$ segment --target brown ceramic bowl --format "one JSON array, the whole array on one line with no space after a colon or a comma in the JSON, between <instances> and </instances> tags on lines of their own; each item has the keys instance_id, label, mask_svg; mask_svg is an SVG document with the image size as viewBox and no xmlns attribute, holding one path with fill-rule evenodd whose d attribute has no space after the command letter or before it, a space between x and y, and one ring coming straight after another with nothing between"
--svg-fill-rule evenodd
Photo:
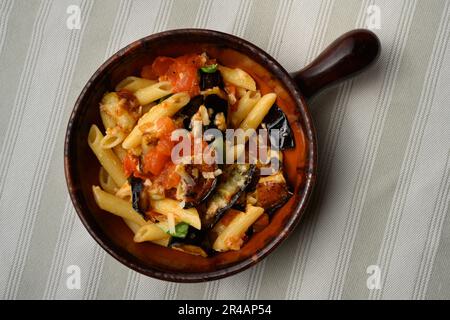
<instances>
[{"instance_id":1,"label":"brown ceramic bowl","mask_svg":"<svg viewBox=\"0 0 450 320\"><path fill-rule=\"evenodd\" d=\"M195 29L181 29L154 34L133 43L116 53L98 69L85 86L76 103L68 125L65 142L65 174L70 195L78 215L91 235L108 253L127 266L141 273L159 279L178 282L197 282L217 279L229 276L248 268L260 261L276 248L294 230L304 213L316 180L317 158L317 145L313 123L307 103L308 99L325 87L359 72L377 59L380 51L379 39L371 32L366 30L354 30L344 35L327 48L312 64L291 76L277 61L255 45L237 37L215 31ZM155 57L162 55L177 56L181 54L204 51L224 65L239 66L254 76L263 91L276 91L278 95L277 103L287 115L294 132L296 148L285 152L285 171L294 194L287 204L273 215L270 224L262 231L254 235L239 251L222 253L206 258L191 255L149 243L133 243L133 235L121 219L99 209L93 198L91 185L98 185L99 164L86 142L90 126L95 123L102 128L98 106L103 94L107 91L112 91L116 84L126 76L137 75L143 66L151 63Z\"/></svg>"}]
</instances>

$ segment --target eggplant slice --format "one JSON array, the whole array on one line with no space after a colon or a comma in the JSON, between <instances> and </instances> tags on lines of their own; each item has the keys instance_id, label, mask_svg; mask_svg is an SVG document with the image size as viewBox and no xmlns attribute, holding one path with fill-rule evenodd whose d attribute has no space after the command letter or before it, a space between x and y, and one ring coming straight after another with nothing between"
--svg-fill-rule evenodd
<instances>
[{"instance_id":1,"label":"eggplant slice","mask_svg":"<svg viewBox=\"0 0 450 320\"><path fill-rule=\"evenodd\" d=\"M179 111L177 115L182 117L183 119L183 125L185 129L189 129L191 119L198 110L200 106L204 104L204 98L201 94L197 96L193 97L187 105Z\"/></svg>"},{"instance_id":2,"label":"eggplant slice","mask_svg":"<svg viewBox=\"0 0 450 320\"><path fill-rule=\"evenodd\" d=\"M223 79L219 70L214 71L216 72L210 73L203 72L200 68L199 72L200 78L200 90L204 91L205 90L216 87L223 88L224 86Z\"/></svg>"},{"instance_id":3,"label":"eggplant slice","mask_svg":"<svg viewBox=\"0 0 450 320\"><path fill-rule=\"evenodd\" d=\"M233 206L250 183L256 170L256 166L252 164L233 164L226 167L222 176L221 177L221 181L217 187L215 193L211 196L206 205L205 213L202 218L202 224L207 229L211 228L221 217L225 212L225 211Z\"/></svg>"},{"instance_id":4,"label":"eggplant slice","mask_svg":"<svg viewBox=\"0 0 450 320\"><path fill-rule=\"evenodd\" d=\"M287 118L284 112L275 104L274 104L267 114L263 120L263 123L265 123L270 136L271 131L275 129L279 130L280 137L280 141L272 141L271 139L271 144L275 149L282 150L290 149L295 147L295 142L294 137Z\"/></svg>"},{"instance_id":5,"label":"eggplant slice","mask_svg":"<svg viewBox=\"0 0 450 320\"><path fill-rule=\"evenodd\" d=\"M272 213L276 210L282 206L291 198L292 194L289 190L288 186L284 177L282 173L279 172L273 175L260 178L255 191L251 194L256 200L256 206L264 208L266 213Z\"/></svg>"},{"instance_id":6,"label":"eggplant slice","mask_svg":"<svg viewBox=\"0 0 450 320\"><path fill-rule=\"evenodd\" d=\"M132 175L128 178L130 186L131 186L132 200L132 205L133 209L141 215L145 220L145 211L142 207L141 202L141 194L143 190L143 183L142 179L138 178L137 178Z\"/></svg>"},{"instance_id":7,"label":"eggplant slice","mask_svg":"<svg viewBox=\"0 0 450 320\"><path fill-rule=\"evenodd\" d=\"M205 164L189 164L185 165L184 169L186 173L193 179L194 183L190 185L186 185L186 189L184 193L183 201L185 201L185 208L190 208L195 207L206 200L213 192L216 186L217 182L217 178L205 178L201 172L209 172L213 173L217 169L217 165L210 165L203 163ZM197 174L193 174L195 170Z\"/></svg>"},{"instance_id":8,"label":"eggplant slice","mask_svg":"<svg viewBox=\"0 0 450 320\"><path fill-rule=\"evenodd\" d=\"M255 191L258 183L260 179L260 170L257 166L255 169L254 175L253 173L251 180L245 189L241 194L231 208L240 211L244 211L246 210L247 200L247 195Z\"/></svg>"},{"instance_id":9,"label":"eggplant slice","mask_svg":"<svg viewBox=\"0 0 450 320\"><path fill-rule=\"evenodd\" d=\"M213 94L206 96L204 100L204 104L207 109L211 109L213 110L213 114L211 118L214 119L215 115L219 113L223 113L226 117L227 116L228 106L228 101L221 98L217 95L216 94Z\"/></svg>"}]
</instances>

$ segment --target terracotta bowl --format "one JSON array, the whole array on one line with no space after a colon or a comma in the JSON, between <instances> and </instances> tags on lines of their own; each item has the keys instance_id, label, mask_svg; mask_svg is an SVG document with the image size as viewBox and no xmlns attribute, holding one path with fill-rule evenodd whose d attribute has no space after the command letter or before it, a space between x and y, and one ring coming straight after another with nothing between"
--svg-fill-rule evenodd
<instances>
[{"instance_id":1,"label":"terracotta bowl","mask_svg":"<svg viewBox=\"0 0 450 320\"><path fill-rule=\"evenodd\" d=\"M372 32L365 30L354 30L342 36L332 44L312 63L303 70L291 75L273 58L255 45L237 37L215 31L196 29L182 29L155 34L134 42L118 52L102 65L89 80L77 100L68 124L65 141L65 174L70 195L77 213L90 234L108 253L128 267L143 274L159 279L178 282L196 282L213 280L230 276L246 269L260 261L276 248L294 229L304 214L316 181L317 157L317 145L313 123L307 103L308 99L324 88L357 73L372 64L379 56L380 41ZM138 75L143 66L151 63L155 57L162 55L177 56L181 54L205 51L223 64L240 67L253 75L263 91L276 91L279 97L277 102L287 115L294 133L296 149L285 152L285 174L295 194L287 204L272 216L270 224L262 231L256 234L238 251L217 254L207 258L194 256L149 243L134 243L132 233L121 219L99 209L93 198L91 186L98 185L99 163L87 145L87 137L91 124L96 124L102 129L98 105L104 93L113 89L118 82L127 76Z\"/></svg>"}]
</instances>

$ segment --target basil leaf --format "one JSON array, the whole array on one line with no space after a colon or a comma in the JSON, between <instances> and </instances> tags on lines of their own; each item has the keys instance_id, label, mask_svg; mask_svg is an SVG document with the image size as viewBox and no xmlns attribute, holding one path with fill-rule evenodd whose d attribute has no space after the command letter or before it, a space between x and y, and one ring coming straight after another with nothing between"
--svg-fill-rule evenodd
<instances>
[{"instance_id":1,"label":"basil leaf","mask_svg":"<svg viewBox=\"0 0 450 320\"><path fill-rule=\"evenodd\" d=\"M201 71L205 73L213 73L217 71L217 69L218 65L216 64L211 64L213 65L206 66L201 68Z\"/></svg>"},{"instance_id":2,"label":"basil leaf","mask_svg":"<svg viewBox=\"0 0 450 320\"><path fill-rule=\"evenodd\" d=\"M177 224L175 227L175 233L171 233L170 231L167 231L167 233L174 237L180 238L184 238L186 237L188 232L189 226L187 223L182 222L182 223Z\"/></svg>"}]
</instances>

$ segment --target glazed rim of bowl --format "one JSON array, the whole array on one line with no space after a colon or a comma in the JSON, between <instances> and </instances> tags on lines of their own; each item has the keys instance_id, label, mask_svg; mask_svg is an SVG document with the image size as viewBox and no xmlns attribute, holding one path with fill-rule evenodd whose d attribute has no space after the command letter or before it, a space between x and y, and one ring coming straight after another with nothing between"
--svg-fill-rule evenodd
<instances>
[{"instance_id":1,"label":"glazed rim of bowl","mask_svg":"<svg viewBox=\"0 0 450 320\"><path fill-rule=\"evenodd\" d=\"M64 159L65 178L71 199L78 215L84 226L99 245L112 256L126 266L145 275L162 280L177 282L198 282L215 280L233 275L250 267L263 259L287 238L299 223L304 214L315 184L317 163L317 141L313 121L307 108L307 103L289 73L273 58L267 53L253 44L243 39L226 33L204 29L178 29L153 34L136 41L121 49L100 66L87 82L77 100L71 114L65 136ZM73 152L77 151L71 146L74 142L73 125L80 113L88 90L95 81L102 78L107 73L108 69L117 59L134 53L147 43L162 40L166 41L173 37L177 37L181 35L195 36L206 43L214 43L218 40L223 40L226 47L242 53L247 56L251 53L251 58L264 67L281 82L293 99L295 106L304 125L302 129L307 139L307 167L305 171L306 179L304 186L301 190L303 194L292 212L291 216L284 229L265 246L250 257L223 268L212 271L198 272L160 271L161 269L144 266L140 260L123 248L117 245L104 234L96 231L99 227L91 224L86 217L80 205L82 194L71 185L73 177L76 173L74 167L70 164Z\"/></svg>"}]
</instances>

